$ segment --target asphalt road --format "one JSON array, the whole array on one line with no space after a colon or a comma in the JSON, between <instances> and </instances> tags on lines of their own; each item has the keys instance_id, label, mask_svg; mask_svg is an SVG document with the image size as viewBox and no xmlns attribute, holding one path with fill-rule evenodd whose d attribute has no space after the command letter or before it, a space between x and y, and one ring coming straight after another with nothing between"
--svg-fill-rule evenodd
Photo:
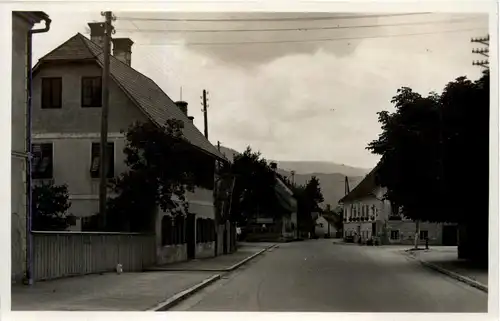
<instances>
[{"instance_id":1,"label":"asphalt road","mask_svg":"<svg viewBox=\"0 0 500 321\"><path fill-rule=\"evenodd\" d=\"M281 244L275 249L260 256L238 270L225 276L220 280L171 309L171 311L250 311L275 312L420 312L487 312L487 294L439 273L428 269L399 253L397 248L385 247L362 247L355 245L343 245L333 244L332 240L311 240L303 242Z\"/></svg>"}]
</instances>

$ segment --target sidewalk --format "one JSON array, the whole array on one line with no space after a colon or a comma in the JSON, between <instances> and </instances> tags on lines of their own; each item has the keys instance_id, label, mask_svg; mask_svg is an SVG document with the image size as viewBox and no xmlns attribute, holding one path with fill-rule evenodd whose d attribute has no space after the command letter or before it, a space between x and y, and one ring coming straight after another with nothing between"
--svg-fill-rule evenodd
<instances>
[{"instance_id":1,"label":"sidewalk","mask_svg":"<svg viewBox=\"0 0 500 321\"><path fill-rule=\"evenodd\" d=\"M36 310L51 311L144 311L155 306L178 293L190 288L211 277L216 273L199 272L193 273L160 272L158 273L126 273L119 275L115 273L108 273L101 275L92 275L39 282L31 287L19 285L12 285L12 310L21 311L32 311Z\"/></svg>"},{"instance_id":2,"label":"sidewalk","mask_svg":"<svg viewBox=\"0 0 500 321\"><path fill-rule=\"evenodd\" d=\"M437 270L441 269L440 272L444 273L456 278L462 277L461 281L468 283L467 279L474 281L482 287L487 289L488 283L488 268L475 265L469 261L463 260L457 258L457 246L435 246L427 250L412 251L407 253L419 260L425 265L431 268L435 268ZM445 273L447 272L453 272L451 273Z\"/></svg>"},{"instance_id":3,"label":"sidewalk","mask_svg":"<svg viewBox=\"0 0 500 321\"><path fill-rule=\"evenodd\" d=\"M174 304L219 278L221 273L238 267L273 246L273 243L251 243L249 244L241 244L236 253L227 255L163 266L155 272L125 273L119 275L115 273L98 274L38 282L34 286L13 285L11 299L13 311L144 311L163 307Z\"/></svg>"},{"instance_id":4,"label":"sidewalk","mask_svg":"<svg viewBox=\"0 0 500 321\"><path fill-rule=\"evenodd\" d=\"M188 271L211 272L228 272L235 269L271 247L275 246L275 243L265 243L239 243L237 251L231 254L216 256L218 257L204 259L194 260L149 268L148 271Z\"/></svg>"}]
</instances>

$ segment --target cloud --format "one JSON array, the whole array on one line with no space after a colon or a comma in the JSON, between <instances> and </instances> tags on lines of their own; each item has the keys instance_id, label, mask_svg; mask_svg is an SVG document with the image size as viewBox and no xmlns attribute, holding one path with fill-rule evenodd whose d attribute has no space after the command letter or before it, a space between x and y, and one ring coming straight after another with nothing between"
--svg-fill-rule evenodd
<instances>
[{"instance_id":1,"label":"cloud","mask_svg":"<svg viewBox=\"0 0 500 321\"><path fill-rule=\"evenodd\" d=\"M287 44L278 49L274 46L231 46L216 52L185 46L150 46L140 45L152 40L142 33L134 35L132 66L154 80L175 100L179 99L181 86L184 100L189 101L189 113L195 117L195 125L203 131L200 95L203 89L209 89L209 137L213 143L219 140L224 145L242 151L248 144L255 150L261 150L265 158L283 160L323 160L363 167L373 167L379 158L365 150L367 143L377 137L380 131L376 112L393 108L390 101L400 86L409 86L423 94L433 90L440 92L446 83L463 74L476 79L480 74L480 68L471 65L472 59L480 59L471 53L470 37L483 35L487 30L487 21L484 17L484 30L402 37L368 38L353 44L349 40L320 45L298 46ZM377 35L413 33L427 33L465 27L453 25L438 28L433 24L408 28L404 27L377 29ZM60 39L54 47L77 32L68 30L63 38L54 31L50 34ZM85 26L86 19L73 24ZM442 15L432 20L445 19ZM376 23L388 23L382 19ZM355 31L365 35L367 31ZM178 37L188 42L193 40Z\"/></svg>"}]
</instances>

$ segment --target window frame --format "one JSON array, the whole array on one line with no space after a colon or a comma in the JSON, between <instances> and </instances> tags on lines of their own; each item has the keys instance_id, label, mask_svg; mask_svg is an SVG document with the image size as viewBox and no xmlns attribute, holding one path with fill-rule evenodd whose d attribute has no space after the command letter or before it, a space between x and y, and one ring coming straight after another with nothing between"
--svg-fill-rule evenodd
<instances>
[{"instance_id":1,"label":"window frame","mask_svg":"<svg viewBox=\"0 0 500 321\"><path fill-rule=\"evenodd\" d=\"M420 240L424 240L429 237L429 231L427 230L420 230L419 233L419 238ZM426 234L426 237L422 237L423 233Z\"/></svg>"},{"instance_id":2,"label":"window frame","mask_svg":"<svg viewBox=\"0 0 500 321\"><path fill-rule=\"evenodd\" d=\"M42 109L62 109L62 89L63 91L62 77L42 77L41 80L41 89L40 100L41 98L40 107ZM59 91L58 93L59 105L54 105L54 94L53 96L54 81L59 81L58 85ZM45 89L46 88L44 84L45 82L49 82L49 92L47 93ZM46 99L46 95L49 95L48 100L49 102L47 106L45 103Z\"/></svg>"},{"instance_id":3,"label":"window frame","mask_svg":"<svg viewBox=\"0 0 500 321\"><path fill-rule=\"evenodd\" d=\"M40 143L33 143L31 147L32 159L30 172L33 179L41 180L52 179L54 178L54 146L53 142L42 142ZM50 152L46 151L49 155L50 162L47 169L41 173L40 173L39 169L43 163L44 155L44 147L48 147L46 146L50 146ZM34 150L36 145L40 145L40 152L41 156L39 161L35 165L34 163L35 155ZM43 175L48 172L48 175Z\"/></svg>"},{"instance_id":4,"label":"window frame","mask_svg":"<svg viewBox=\"0 0 500 321\"><path fill-rule=\"evenodd\" d=\"M98 150L99 156L96 158L100 158L100 146L100 142L91 142L90 153L90 168L89 168L91 179L100 179L100 159L99 162L97 171L93 171L93 167L94 160L96 156L94 156L94 152ZM108 166L107 178L109 179L114 178L115 170L115 149L116 147L115 142L107 142L108 146L108 153L110 158ZM99 146L95 151L94 146Z\"/></svg>"},{"instance_id":5,"label":"window frame","mask_svg":"<svg viewBox=\"0 0 500 321\"><path fill-rule=\"evenodd\" d=\"M80 88L81 94L81 107L84 108L101 108L102 106L103 95L102 80L102 76L86 76L81 78L81 84ZM86 101L85 90L90 87L85 86L85 82L87 81L94 81L99 78L99 82L100 86L98 87L93 87L94 83L92 82L92 86L89 88L92 88L92 97L91 101L88 105ZM98 88L100 98L93 97L94 93L94 89ZM99 103L97 104L96 105L98 99Z\"/></svg>"},{"instance_id":6,"label":"window frame","mask_svg":"<svg viewBox=\"0 0 500 321\"><path fill-rule=\"evenodd\" d=\"M401 240L401 235L400 230L391 230L390 233L390 240L395 240L393 241L400 240ZM393 232L397 232L397 238L393 238Z\"/></svg>"}]
</instances>

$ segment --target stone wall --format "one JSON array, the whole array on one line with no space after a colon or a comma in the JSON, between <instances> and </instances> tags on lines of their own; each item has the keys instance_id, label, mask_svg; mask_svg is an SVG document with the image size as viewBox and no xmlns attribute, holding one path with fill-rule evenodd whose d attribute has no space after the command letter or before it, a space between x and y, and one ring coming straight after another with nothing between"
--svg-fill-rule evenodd
<instances>
[{"instance_id":1,"label":"stone wall","mask_svg":"<svg viewBox=\"0 0 500 321\"><path fill-rule=\"evenodd\" d=\"M195 258L207 258L215 256L215 242L210 242L206 243L200 243L196 244L195 251Z\"/></svg>"},{"instance_id":2,"label":"stone wall","mask_svg":"<svg viewBox=\"0 0 500 321\"><path fill-rule=\"evenodd\" d=\"M157 254L156 258L157 260L156 264L161 265L185 261L187 260L187 244L179 244L179 245L157 246Z\"/></svg>"}]
</instances>

